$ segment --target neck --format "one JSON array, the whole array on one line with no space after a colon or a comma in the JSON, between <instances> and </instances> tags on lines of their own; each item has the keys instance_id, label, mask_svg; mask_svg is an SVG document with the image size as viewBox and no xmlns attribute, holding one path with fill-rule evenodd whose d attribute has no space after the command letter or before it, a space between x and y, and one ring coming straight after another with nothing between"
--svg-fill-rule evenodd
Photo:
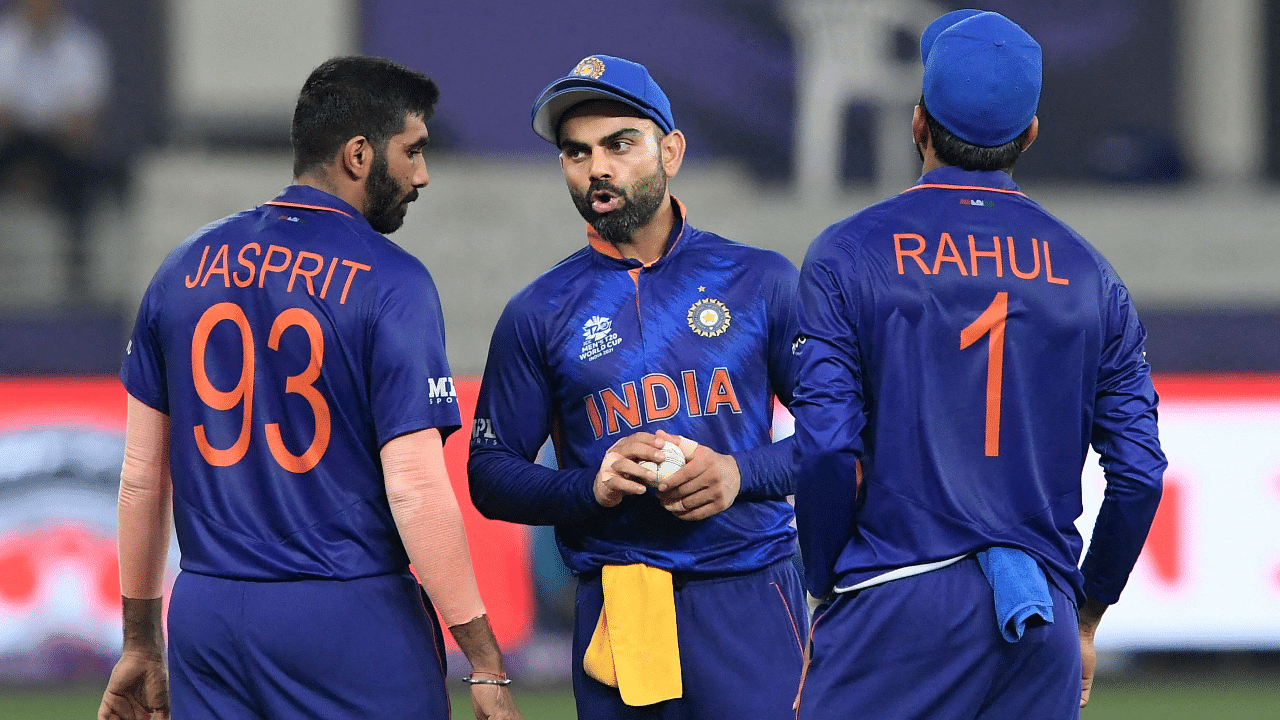
<instances>
[{"instance_id":1,"label":"neck","mask_svg":"<svg viewBox=\"0 0 1280 720\"><path fill-rule=\"evenodd\" d=\"M623 258L636 259L647 265L657 261L665 254L670 235L675 225L676 218L670 195L668 193L656 212L646 224L635 230L627 240L613 244Z\"/></svg>"},{"instance_id":2,"label":"neck","mask_svg":"<svg viewBox=\"0 0 1280 720\"><path fill-rule=\"evenodd\" d=\"M940 160L933 150L931 145L926 144L921 150L921 154L923 160L921 176L942 167L950 167L950 165ZM1002 171L1011 176L1013 175L1013 167L1001 169Z\"/></svg>"},{"instance_id":3,"label":"neck","mask_svg":"<svg viewBox=\"0 0 1280 720\"><path fill-rule=\"evenodd\" d=\"M345 183L335 182L325 168L306 172L294 179L294 184L308 186L320 190L336 197L346 202L363 213L364 211L365 195L363 187L354 183Z\"/></svg>"},{"instance_id":4,"label":"neck","mask_svg":"<svg viewBox=\"0 0 1280 720\"><path fill-rule=\"evenodd\" d=\"M922 167L921 176L939 168L949 166L938 158L930 142L926 142L917 146L920 150L922 158Z\"/></svg>"}]
</instances>

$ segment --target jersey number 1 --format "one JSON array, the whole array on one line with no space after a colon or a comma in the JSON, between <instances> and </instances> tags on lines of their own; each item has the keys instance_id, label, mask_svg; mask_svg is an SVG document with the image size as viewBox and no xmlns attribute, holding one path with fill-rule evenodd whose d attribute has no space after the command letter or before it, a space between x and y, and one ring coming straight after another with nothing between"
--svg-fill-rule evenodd
<instances>
[{"instance_id":1,"label":"jersey number 1","mask_svg":"<svg viewBox=\"0 0 1280 720\"><path fill-rule=\"evenodd\" d=\"M974 344L984 335L988 335L988 357L986 397L985 455L991 457L999 456L1004 338L1008 307L1008 293L1003 291L998 293L986 310L961 332L960 349L964 350Z\"/></svg>"},{"instance_id":2,"label":"jersey number 1","mask_svg":"<svg viewBox=\"0 0 1280 720\"><path fill-rule=\"evenodd\" d=\"M203 423L194 427L195 441L202 456L211 466L226 467L239 462L248 451L253 408L255 347L248 319L240 306L229 301L212 305L197 322L192 341L192 372L195 389L202 401L215 410L229 410L242 403L241 429L234 443L226 449L215 448L209 441ZM315 419L315 434L308 448L296 456L285 447L278 423L265 424L267 444L272 456L281 467L293 473L305 473L316 466L327 450L331 432L330 406L313 384L320 374L324 350L323 333L315 316L300 307L283 310L273 321L268 340L268 348L277 351L283 330L296 326L302 328L309 338L310 352L307 367L297 375L286 378L285 392L300 395L309 403ZM241 376L235 387L226 391L215 388L208 377L205 358L208 340L214 327L224 321L230 321L239 328L242 344Z\"/></svg>"}]
</instances>

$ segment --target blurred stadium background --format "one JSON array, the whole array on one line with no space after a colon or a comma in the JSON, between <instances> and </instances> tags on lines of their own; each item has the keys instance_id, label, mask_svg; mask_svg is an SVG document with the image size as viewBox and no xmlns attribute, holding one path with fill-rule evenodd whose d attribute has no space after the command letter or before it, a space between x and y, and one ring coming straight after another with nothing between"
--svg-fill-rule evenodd
<instances>
[{"instance_id":1,"label":"blurred stadium background","mask_svg":"<svg viewBox=\"0 0 1280 720\"><path fill-rule=\"evenodd\" d=\"M440 287L465 423L494 323L508 296L583 243L583 227L566 196L554 151L528 129L529 104L545 84L591 53L622 55L645 63L670 96L691 153L673 187L698 226L802 260L808 242L826 225L911 183L919 168L910 143L909 112L919 94L918 32L940 12L966 6L1002 11L1038 38L1046 51L1040 139L1017 168L1021 187L1103 250L1127 282L1151 334L1147 348L1162 396L1162 433L1171 462L1161 514L1130 587L1101 630L1103 676L1086 718L1280 717L1280 345L1280 0L990 0L973 4L919 0L652 0L628 6L525 0L425 3L412 0L68 0L67 4L107 43L112 74L96 143L87 271L79 283L66 264L61 216L19 185L0 187L0 719L90 717L119 646L114 496L122 450L124 395L114 376L141 292L167 250L201 225L270 198L289 181L288 124L297 90L310 69L331 54L376 53L425 71L442 87L429 157L432 182L394 239L426 262ZM547 531L486 522L467 506L467 521L486 600L535 718L573 717L566 679L571 587ZM455 483L464 488L465 431L446 444ZM1085 529L1101 496L1101 474L1088 469Z\"/></svg>"}]
</instances>

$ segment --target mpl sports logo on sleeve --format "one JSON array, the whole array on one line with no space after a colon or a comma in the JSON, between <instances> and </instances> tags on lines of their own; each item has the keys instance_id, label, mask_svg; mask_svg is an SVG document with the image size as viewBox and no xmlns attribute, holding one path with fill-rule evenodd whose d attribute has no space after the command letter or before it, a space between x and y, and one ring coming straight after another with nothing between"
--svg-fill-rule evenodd
<instances>
[{"instance_id":1,"label":"mpl sports logo on sleeve","mask_svg":"<svg viewBox=\"0 0 1280 720\"><path fill-rule=\"evenodd\" d=\"M490 418L478 417L474 419L471 440L474 443L493 445L497 443L497 437L492 422Z\"/></svg>"},{"instance_id":2,"label":"mpl sports logo on sleeve","mask_svg":"<svg viewBox=\"0 0 1280 720\"><path fill-rule=\"evenodd\" d=\"M612 330L612 324L611 319L597 315L593 315L583 324L583 334L584 340L578 360L585 361L595 360L612 352L621 342L620 336Z\"/></svg>"},{"instance_id":3,"label":"mpl sports logo on sleeve","mask_svg":"<svg viewBox=\"0 0 1280 720\"><path fill-rule=\"evenodd\" d=\"M453 378L449 376L444 377L434 378L428 378L429 392L428 402L431 404L450 403L457 403L457 396Z\"/></svg>"}]
</instances>

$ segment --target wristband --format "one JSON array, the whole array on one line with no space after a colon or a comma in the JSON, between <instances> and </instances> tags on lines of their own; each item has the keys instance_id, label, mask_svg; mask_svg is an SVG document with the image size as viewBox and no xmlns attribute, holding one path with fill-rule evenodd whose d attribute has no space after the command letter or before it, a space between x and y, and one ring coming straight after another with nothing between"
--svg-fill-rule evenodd
<instances>
[{"instance_id":1,"label":"wristband","mask_svg":"<svg viewBox=\"0 0 1280 720\"><path fill-rule=\"evenodd\" d=\"M474 671L460 679L470 685L489 685L506 686L511 684L512 680L504 673L495 673L484 671ZM487 675L493 675L495 679L481 678L474 677L477 673Z\"/></svg>"}]
</instances>

